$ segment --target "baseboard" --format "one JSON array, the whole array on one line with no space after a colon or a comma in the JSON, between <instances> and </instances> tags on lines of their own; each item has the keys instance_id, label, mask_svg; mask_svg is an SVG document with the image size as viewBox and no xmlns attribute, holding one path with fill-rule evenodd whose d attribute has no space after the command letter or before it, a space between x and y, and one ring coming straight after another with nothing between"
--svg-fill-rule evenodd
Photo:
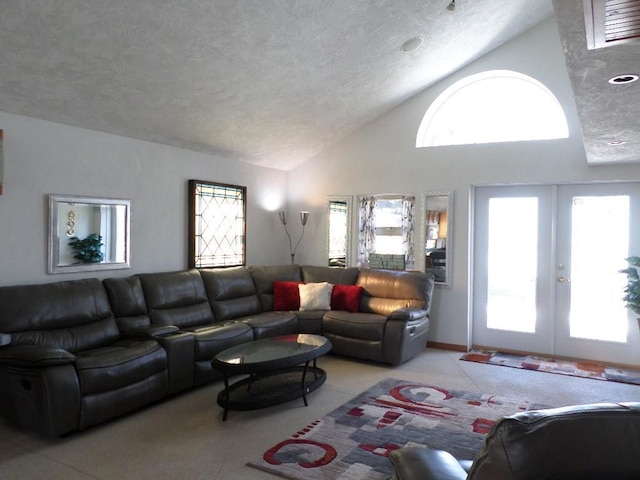
<instances>
[{"instance_id":1,"label":"baseboard","mask_svg":"<svg viewBox=\"0 0 640 480\"><path fill-rule=\"evenodd\" d=\"M460 352L467 352L468 350L466 346L464 345L452 344L440 342L427 342L427 347L430 348L446 350Z\"/></svg>"}]
</instances>

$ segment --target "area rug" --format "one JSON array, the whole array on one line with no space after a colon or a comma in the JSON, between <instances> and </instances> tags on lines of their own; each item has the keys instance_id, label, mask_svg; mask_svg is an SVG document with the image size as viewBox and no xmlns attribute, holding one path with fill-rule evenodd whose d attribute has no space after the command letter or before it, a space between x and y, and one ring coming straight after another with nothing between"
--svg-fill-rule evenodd
<instances>
[{"instance_id":1,"label":"area rug","mask_svg":"<svg viewBox=\"0 0 640 480\"><path fill-rule=\"evenodd\" d=\"M391 379L385 379L321 419L314 422L270 448L260 458L248 463L253 467L269 472L284 478L298 480L369 480L388 479L393 472L388 456L391 451L407 445L414 445L446 450L459 458L473 459L481 446L485 435L499 417L525 410L544 408L544 406L523 400L518 400Z\"/></svg>"},{"instance_id":2,"label":"area rug","mask_svg":"<svg viewBox=\"0 0 640 480\"><path fill-rule=\"evenodd\" d=\"M640 385L640 370L629 369L589 362L577 362L561 360L547 357L528 355L519 355L486 350L475 350L462 355L461 360L530 370L609 381Z\"/></svg>"}]
</instances>

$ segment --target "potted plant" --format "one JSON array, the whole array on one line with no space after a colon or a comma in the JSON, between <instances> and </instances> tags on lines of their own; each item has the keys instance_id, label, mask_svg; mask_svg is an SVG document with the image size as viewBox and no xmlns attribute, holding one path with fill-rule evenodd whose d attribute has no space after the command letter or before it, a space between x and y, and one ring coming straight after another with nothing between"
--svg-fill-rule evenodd
<instances>
[{"instance_id":1,"label":"potted plant","mask_svg":"<svg viewBox=\"0 0 640 480\"><path fill-rule=\"evenodd\" d=\"M627 275L627 284L624 289L625 295L622 300L626 302L625 306L639 316L638 321L640 326L640 276L637 269L640 267L640 257L636 256L631 256L625 259L628 263L629 267L619 271Z\"/></svg>"},{"instance_id":2,"label":"potted plant","mask_svg":"<svg viewBox=\"0 0 640 480\"><path fill-rule=\"evenodd\" d=\"M74 250L74 258L85 264L88 263L99 263L103 261L104 255L100 248L103 246L101 235L94 233L88 235L85 239L80 239L77 237L71 237L69 241L69 246Z\"/></svg>"}]
</instances>

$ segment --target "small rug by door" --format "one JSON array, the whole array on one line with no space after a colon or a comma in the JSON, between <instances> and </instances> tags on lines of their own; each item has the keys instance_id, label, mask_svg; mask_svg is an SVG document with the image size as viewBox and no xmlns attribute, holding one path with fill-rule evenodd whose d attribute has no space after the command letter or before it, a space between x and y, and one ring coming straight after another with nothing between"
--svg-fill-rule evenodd
<instances>
[{"instance_id":1,"label":"small rug by door","mask_svg":"<svg viewBox=\"0 0 640 480\"><path fill-rule=\"evenodd\" d=\"M458 458L473 459L481 446L485 435L499 417L525 410L544 408L545 406L529 402L391 379L386 379L356 397L349 402L270 448L248 465L288 479L301 480L369 480L388 479L393 470L387 456L392 450L408 445L426 446L449 451Z\"/></svg>"},{"instance_id":2,"label":"small rug by door","mask_svg":"<svg viewBox=\"0 0 640 480\"><path fill-rule=\"evenodd\" d=\"M636 370L605 365L589 362L579 362L560 360L548 357L529 355L519 355L486 350L474 350L463 355L460 359L467 361L545 372L580 377L640 385L640 370Z\"/></svg>"}]
</instances>

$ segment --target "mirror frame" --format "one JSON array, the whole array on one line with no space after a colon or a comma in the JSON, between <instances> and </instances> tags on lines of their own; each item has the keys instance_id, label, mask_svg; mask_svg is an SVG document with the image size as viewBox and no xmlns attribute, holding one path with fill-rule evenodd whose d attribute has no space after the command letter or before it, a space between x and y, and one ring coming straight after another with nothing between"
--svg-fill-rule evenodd
<instances>
[{"instance_id":1,"label":"mirror frame","mask_svg":"<svg viewBox=\"0 0 640 480\"><path fill-rule=\"evenodd\" d=\"M328 264L329 254L330 230L329 226L330 202L334 201L341 202L346 202L347 206L346 251L345 267L350 267L352 260L352 238L353 200L352 196L331 195L327 197L326 212L326 234L325 257L325 263Z\"/></svg>"},{"instance_id":2,"label":"mirror frame","mask_svg":"<svg viewBox=\"0 0 640 480\"><path fill-rule=\"evenodd\" d=\"M447 197L447 234L446 243L447 247L445 273L445 281L435 281L435 285L446 287L452 287L453 257L453 220L454 216L453 211L454 204L453 199L454 195L453 191L427 191L422 194L421 219L420 235L418 245L423 252L426 246L426 215L429 197ZM425 254L419 256L422 271L426 271Z\"/></svg>"},{"instance_id":3,"label":"mirror frame","mask_svg":"<svg viewBox=\"0 0 640 480\"><path fill-rule=\"evenodd\" d=\"M131 200L76 196L49 194L49 230L48 253L48 273L52 274L82 272L105 270L123 269L130 268L130 232ZM60 256L59 247L60 237L67 234L58 230L59 212L60 204L67 204L114 205L125 205L125 223L124 242L125 240L124 262L117 262L82 264L59 265Z\"/></svg>"}]
</instances>

